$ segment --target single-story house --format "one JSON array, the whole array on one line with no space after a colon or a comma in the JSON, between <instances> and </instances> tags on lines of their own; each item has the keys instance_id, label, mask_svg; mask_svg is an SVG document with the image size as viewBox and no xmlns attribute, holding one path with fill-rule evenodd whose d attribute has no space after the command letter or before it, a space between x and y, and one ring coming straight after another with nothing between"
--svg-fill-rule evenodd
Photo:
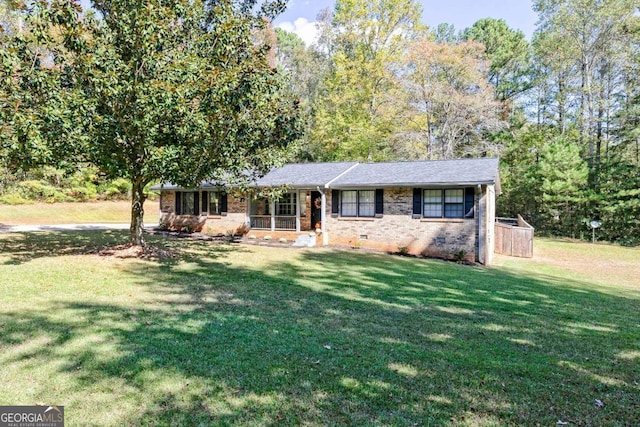
<instances>
[{"instance_id":1,"label":"single-story house","mask_svg":"<svg viewBox=\"0 0 640 427\"><path fill-rule=\"evenodd\" d=\"M344 245L451 258L462 258L487 265L491 263L494 251L495 200L500 188L497 158L371 163L347 162L289 164L271 171L254 183L251 190L243 191L223 185L204 182L195 189L165 184L151 187L160 191L160 224L166 228L200 230L212 233L250 233L259 236L301 235L312 236L323 245ZM278 197L259 196L267 189L279 188Z\"/></svg>"}]
</instances>

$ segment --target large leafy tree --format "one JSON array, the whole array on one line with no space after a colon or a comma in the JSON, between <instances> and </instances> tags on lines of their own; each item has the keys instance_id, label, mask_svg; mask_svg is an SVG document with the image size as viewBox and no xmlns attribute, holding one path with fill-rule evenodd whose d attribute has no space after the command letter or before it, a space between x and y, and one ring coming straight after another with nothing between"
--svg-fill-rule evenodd
<instances>
[{"instance_id":1,"label":"large leafy tree","mask_svg":"<svg viewBox=\"0 0 640 427\"><path fill-rule=\"evenodd\" d=\"M488 142L490 135L499 131L507 124L500 119L500 105L495 100L495 89L487 82L487 73L483 57L483 45L473 42L463 42L453 45L423 40L412 45L407 56L407 70L406 85L410 98L410 110L413 135L412 139L419 142L418 157L435 158L450 158L468 155L497 155L499 148Z\"/></svg>"},{"instance_id":2,"label":"large leafy tree","mask_svg":"<svg viewBox=\"0 0 640 427\"><path fill-rule=\"evenodd\" d=\"M273 39L267 31L268 21L284 7L284 1L265 1L258 9L256 0L177 0L161 1L95 0L92 5L99 14L83 16L77 2L69 0L51 1L37 1L25 10L28 37L15 37L7 42L12 54L9 67L5 66L4 80L19 80L12 86L11 97L5 97L4 112L18 118L27 114L28 126L5 127L2 139L27 144L42 143L51 159L71 159L75 162L91 162L109 177L126 177L132 183L131 244L144 244L142 219L146 185L155 181L169 181L190 187L205 179L247 177L247 171L262 172L285 159L286 146L300 135L300 127L296 101L287 93L285 81L273 64ZM21 113L27 103L33 112Z\"/></svg>"},{"instance_id":3,"label":"large leafy tree","mask_svg":"<svg viewBox=\"0 0 640 427\"><path fill-rule=\"evenodd\" d=\"M400 111L403 107L401 100L401 86L398 79L403 54L409 43L422 28L419 21L421 6L415 0L337 0L333 15L325 15L321 25L320 49L330 57L330 69L324 80L324 91L318 100L314 113L314 125L310 137L314 158L331 160L342 159L380 160L395 156L391 152L391 139L399 125Z\"/></svg>"}]
</instances>

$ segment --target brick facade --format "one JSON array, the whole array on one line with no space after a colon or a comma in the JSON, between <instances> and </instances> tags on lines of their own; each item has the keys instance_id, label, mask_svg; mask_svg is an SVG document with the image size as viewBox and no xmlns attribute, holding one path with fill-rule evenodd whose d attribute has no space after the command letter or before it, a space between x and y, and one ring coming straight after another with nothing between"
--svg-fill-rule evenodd
<instances>
[{"instance_id":1,"label":"brick facade","mask_svg":"<svg viewBox=\"0 0 640 427\"><path fill-rule=\"evenodd\" d=\"M369 218L347 218L331 213L332 195L330 190L326 190L325 219L324 227L326 235L317 241L335 245L369 248L393 252L401 251L411 254L453 259L461 257L468 261L477 261L487 264L491 261L493 238L493 222L495 218L495 197L493 186L483 186L481 191L476 188L474 201L475 211L474 219L447 219L413 218L413 188L384 188L384 209L381 217ZM161 216L161 223L170 229L184 230L187 225L192 231L202 231L212 234L244 234L247 230L249 204L247 196L240 194L228 194L228 211L226 215L212 216L175 215L175 193L171 191L163 191L160 198ZM305 207L301 209L300 232L316 229L311 223L312 211L312 190L301 190L298 199Z\"/></svg>"},{"instance_id":2,"label":"brick facade","mask_svg":"<svg viewBox=\"0 0 640 427\"><path fill-rule=\"evenodd\" d=\"M331 193L327 194L326 230L328 230L330 244L377 249L391 252L404 251L411 254L449 258L453 258L457 252L469 261L476 261L477 247L477 219L429 219L412 217L413 201L413 188L384 188L384 212L381 218L345 218L331 214Z\"/></svg>"},{"instance_id":3,"label":"brick facade","mask_svg":"<svg viewBox=\"0 0 640 427\"><path fill-rule=\"evenodd\" d=\"M246 231L246 208L247 204L245 196L238 194L228 194L227 199L227 212L222 215L203 215L199 216L193 215L175 215L175 191L162 191L160 198L160 207L161 211L160 220L160 225L170 230L183 231L202 231L212 235L225 234L243 235ZM201 198L200 192L197 196Z\"/></svg>"}]
</instances>

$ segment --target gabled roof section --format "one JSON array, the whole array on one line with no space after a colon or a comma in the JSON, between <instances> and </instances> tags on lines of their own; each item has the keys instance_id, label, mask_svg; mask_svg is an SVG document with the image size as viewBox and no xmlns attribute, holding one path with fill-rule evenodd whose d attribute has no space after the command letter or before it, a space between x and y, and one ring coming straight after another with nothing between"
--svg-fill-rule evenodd
<instances>
[{"instance_id":1,"label":"gabled roof section","mask_svg":"<svg viewBox=\"0 0 640 427\"><path fill-rule=\"evenodd\" d=\"M274 169L261 178L257 180L256 185L259 187L264 187L287 186L293 188L314 188L318 186L324 186L332 180L356 166L358 162L338 162L334 163L305 163L287 164L280 168Z\"/></svg>"},{"instance_id":2,"label":"gabled roof section","mask_svg":"<svg viewBox=\"0 0 640 427\"><path fill-rule=\"evenodd\" d=\"M342 162L328 163L305 163L287 164L279 168L275 168L254 183L255 187L273 187L284 186L294 189L305 189L321 187L334 189L384 187L410 187L486 185L496 185L496 191L500 194L499 163L498 158L480 158L475 159L440 160L430 161L408 161L377 163ZM153 186L152 190L182 190L182 188L169 183ZM199 189L220 188L224 183L202 182Z\"/></svg>"},{"instance_id":3,"label":"gabled roof section","mask_svg":"<svg viewBox=\"0 0 640 427\"><path fill-rule=\"evenodd\" d=\"M392 186L403 187L460 185L493 184L499 184L498 168L499 162L498 158L480 158L475 159L440 160L430 161L415 161L376 163L367 163L359 164L341 176L331 182L330 188L375 187L379 186L388 187Z\"/></svg>"}]
</instances>

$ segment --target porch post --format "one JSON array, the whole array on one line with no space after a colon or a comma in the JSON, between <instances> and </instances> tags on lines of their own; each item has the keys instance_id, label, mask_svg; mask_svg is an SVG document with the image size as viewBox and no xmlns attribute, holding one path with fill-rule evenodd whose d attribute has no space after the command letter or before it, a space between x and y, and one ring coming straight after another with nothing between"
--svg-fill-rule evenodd
<instances>
[{"instance_id":1,"label":"porch post","mask_svg":"<svg viewBox=\"0 0 640 427\"><path fill-rule=\"evenodd\" d=\"M274 232L276 223L275 216L275 199L271 198L270 199L270 205L271 219L270 217L271 225L270 223L271 227L270 228L272 232L273 230Z\"/></svg>"},{"instance_id":2,"label":"porch post","mask_svg":"<svg viewBox=\"0 0 640 427\"><path fill-rule=\"evenodd\" d=\"M321 229L323 242L323 246L328 245L329 241L329 237L326 230L326 207L327 203L325 191L320 191L321 195Z\"/></svg>"},{"instance_id":3,"label":"porch post","mask_svg":"<svg viewBox=\"0 0 640 427\"><path fill-rule=\"evenodd\" d=\"M249 229L251 229L251 213L252 205L251 200L252 198L247 192L246 197L246 215L245 222Z\"/></svg>"},{"instance_id":4,"label":"porch post","mask_svg":"<svg viewBox=\"0 0 640 427\"><path fill-rule=\"evenodd\" d=\"M301 193L299 190L295 193L296 195L296 232L300 232L301 228Z\"/></svg>"}]
</instances>

